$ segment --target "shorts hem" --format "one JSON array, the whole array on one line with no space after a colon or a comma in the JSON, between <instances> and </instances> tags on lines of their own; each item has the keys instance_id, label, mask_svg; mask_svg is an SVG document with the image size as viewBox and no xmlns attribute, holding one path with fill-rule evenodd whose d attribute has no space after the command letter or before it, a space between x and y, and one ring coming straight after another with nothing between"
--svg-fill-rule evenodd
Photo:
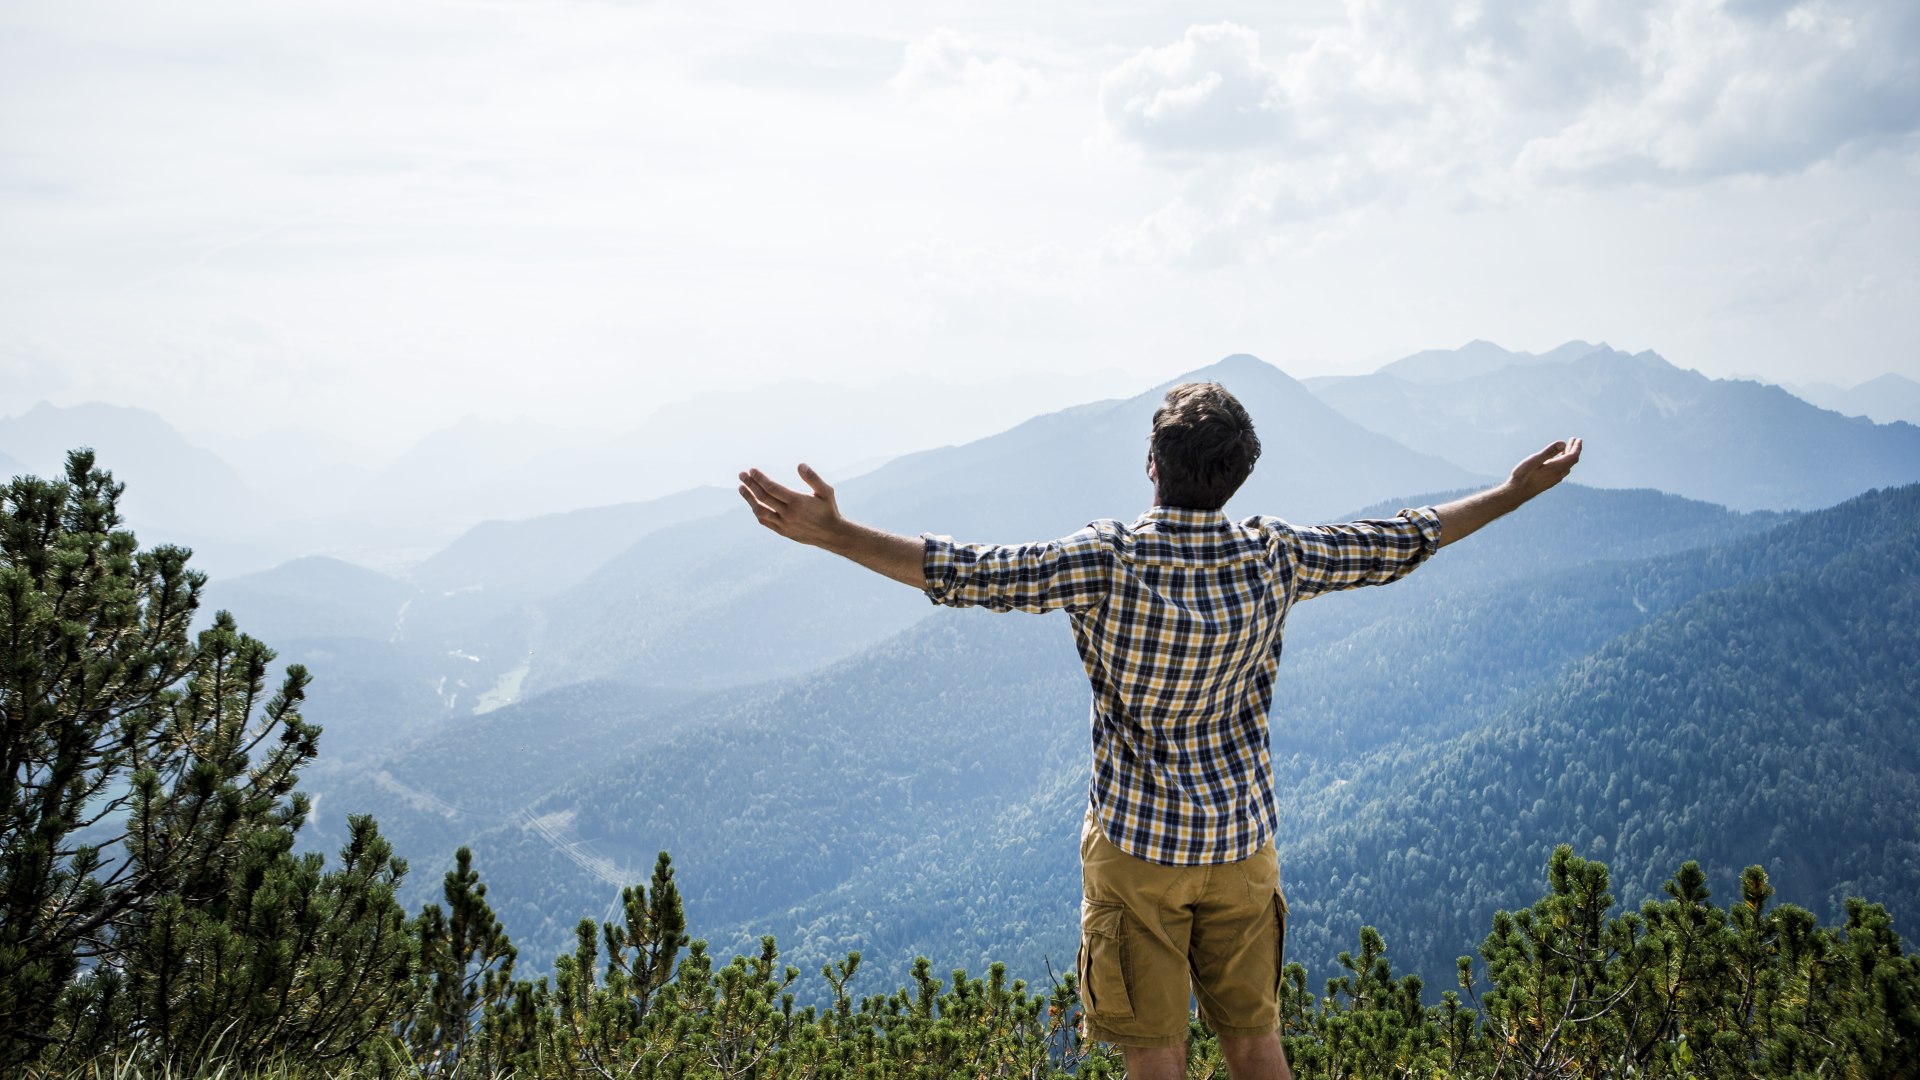
<instances>
[{"instance_id":1,"label":"shorts hem","mask_svg":"<svg viewBox=\"0 0 1920 1080\"><path fill-rule=\"evenodd\" d=\"M1209 1023L1209 1028L1218 1036L1233 1038L1258 1038L1281 1030L1277 1020L1275 1023L1263 1026L1238 1027L1220 1026Z\"/></svg>"},{"instance_id":2,"label":"shorts hem","mask_svg":"<svg viewBox=\"0 0 1920 1080\"><path fill-rule=\"evenodd\" d=\"M1085 1038L1089 1040L1120 1045L1125 1047L1154 1048L1182 1045L1188 1041L1188 1031L1184 1029L1176 1035L1164 1036L1150 1036L1122 1034L1094 1023L1089 1019L1085 1024Z\"/></svg>"}]
</instances>

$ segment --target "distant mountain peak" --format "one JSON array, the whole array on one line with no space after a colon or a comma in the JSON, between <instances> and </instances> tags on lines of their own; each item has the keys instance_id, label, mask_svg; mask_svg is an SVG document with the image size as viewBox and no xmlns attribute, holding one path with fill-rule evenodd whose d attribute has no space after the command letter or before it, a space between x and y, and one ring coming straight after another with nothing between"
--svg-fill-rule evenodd
<instances>
[{"instance_id":1,"label":"distant mountain peak","mask_svg":"<svg viewBox=\"0 0 1920 1080\"><path fill-rule=\"evenodd\" d=\"M1475 338L1453 351L1463 354L1497 354L1503 356L1512 356L1517 354L1490 340Z\"/></svg>"},{"instance_id":2,"label":"distant mountain peak","mask_svg":"<svg viewBox=\"0 0 1920 1080\"><path fill-rule=\"evenodd\" d=\"M1599 350L1611 349L1605 342L1594 344L1581 339L1572 339L1538 356L1540 360L1555 363L1573 361Z\"/></svg>"},{"instance_id":3,"label":"distant mountain peak","mask_svg":"<svg viewBox=\"0 0 1920 1080\"><path fill-rule=\"evenodd\" d=\"M1297 380L1274 365L1249 352L1236 352L1174 379L1167 380L1147 393L1156 396L1164 394L1170 386L1178 386L1183 382L1218 382L1232 391L1231 380L1261 380L1291 384Z\"/></svg>"},{"instance_id":4,"label":"distant mountain peak","mask_svg":"<svg viewBox=\"0 0 1920 1080\"><path fill-rule=\"evenodd\" d=\"M1431 349L1412 354L1382 366L1376 373L1418 384L1433 384L1451 382L1486 374L1513 365L1539 362L1542 358L1523 352L1515 352L1486 339L1475 339L1456 349Z\"/></svg>"},{"instance_id":5,"label":"distant mountain peak","mask_svg":"<svg viewBox=\"0 0 1920 1080\"><path fill-rule=\"evenodd\" d=\"M1920 425L1920 383L1899 374L1886 373L1846 389L1829 382L1815 382L1802 385L1790 385L1785 388L1797 396L1819 407L1851 416L1865 416L1878 423L1903 422Z\"/></svg>"},{"instance_id":6,"label":"distant mountain peak","mask_svg":"<svg viewBox=\"0 0 1920 1080\"><path fill-rule=\"evenodd\" d=\"M1445 457L1468 469L1496 476L1504 463L1528 453L1540 429L1581 433L1597 450L1581 468L1582 482L1605 487L1650 487L1743 509L1804 509L1824 506L1865 489L1920 480L1920 447L1911 428L1875 430L1871 423L1851 423L1799 401L1778 386L1715 378L1672 363L1650 348L1628 353L1603 344L1576 360L1555 364L1532 359L1477 372L1459 353L1422 354L1373 375L1312 380L1310 390L1343 415L1420 451Z\"/></svg>"},{"instance_id":7,"label":"distant mountain peak","mask_svg":"<svg viewBox=\"0 0 1920 1080\"><path fill-rule=\"evenodd\" d=\"M160 415L152 411L134 406L119 405L98 401L90 401L68 406L60 406L42 399L19 418L45 421L54 418L90 417L109 417L135 419L142 423L155 424L170 427Z\"/></svg>"},{"instance_id":8,"label":"distant mountain peak","mask_svg":"<svg viewBox=\"0 0 1920 1080\"><path fill-rule=\"evenodd\" d=\"M1262 373L1276 372L1280 369L1249 353L1235 353L1227 356L1191 374L1207 373L1216 374L1247 373L1255 372Z\"/></svg>"},{"instance_id":9,"label":"distant mountain peak","mask_svg":"<svg viewBox=\"0 0 1920 1080\"><path fill-rule=\"evenodd\" d=\"M1231 365L1235 366L1258 365L1264 367L1271 367L1255 356L1247 353L1237 353L1226 356L1214 366L1224 367Z\"/></svg>"}]
</instances>

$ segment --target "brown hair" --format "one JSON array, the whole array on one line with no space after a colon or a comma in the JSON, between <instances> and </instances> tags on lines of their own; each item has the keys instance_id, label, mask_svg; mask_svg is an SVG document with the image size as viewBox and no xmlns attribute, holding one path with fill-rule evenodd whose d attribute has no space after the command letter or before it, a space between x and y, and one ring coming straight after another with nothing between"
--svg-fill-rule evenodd
<instances>
[{"instance_id":1,"label":"brown hair","mask_svg":"<svg viewBox=\"0 0 1920 1080\"><path fill-rule=\"evenodd\" d=\"M1163 505L1209 510L1220 509L1248 478L1262 449L1249 415L1237 399L1220 384L1210 383L1184 383L1170 389L1153 415L1150 456L1156 467L1156 501Z\"/></svg>"}]
</instances>

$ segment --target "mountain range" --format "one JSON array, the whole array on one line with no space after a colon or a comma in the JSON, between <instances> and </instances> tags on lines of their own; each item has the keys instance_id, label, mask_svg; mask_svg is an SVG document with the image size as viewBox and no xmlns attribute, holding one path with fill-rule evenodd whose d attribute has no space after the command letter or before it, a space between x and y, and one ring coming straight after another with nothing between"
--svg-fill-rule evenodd
<instances>
[{"instance_id":1,"label":"mountain range","mask_svg":"<svg viewBox=\"0 0 1920 1080\"><path fill-rule=\"evenodd\" d=\"M700 485L726 487L743 463L785 468L803 457L845 481L915 450L968 443L1124 380L1110 374L968 384L900 378L860 388L805 381L635 405L635 427L622 431L465 418L388 457L310 427L274 429L241 438L205 432L188 437L147 410L93 404L59 408L44 403L0 423L0 469L56 474L73 446L93 446L131 485L130 520L149 537L194 546L200 567L227 578L307 555L333 556L402 577L474 525L647 501ZM1647 352L1648 370L1581 362L1623 355L1607 346L1573 341L1536 355L1477 340L1457 349L1417 352L1366 376L1309 378L1308 388L1356 422L1477 476L1500 472L1542 435L1503 428L1515 415L1540 416L1542 428L1582 425L1609 484L1658 487L1737 506L1782 508L1823 506L1871 485L1911 480L1912 435L1889 421L1920 419L1920 385L1892 373L1846 391L1821 382L1788 388L1823 408L1889 422L1846 427L1745 382L1691 377ZM1849 457L1827 482L1805 462L1830 452Z\"/></svg>"},{"instance_id":2,"label":"mountain range","mask_svg":"<svg viewBox=\"0 0 1920 1080\"><path fill-rule=\"evenodd\" d=\"M715 686L799 673L844 657L924 616L927 602L861 570L796 547L767 532L743 511L665 528L606 563L579 585L538 606L529 692L612 675L648 685ZM1097 403L1035 418L1010 430L966 445L908 455L837 487L841 506L865 522L911 535L929 531L962 539L1027 540L1067 534L1098 517L1133 517L1151 504L1143 441L1162 389L1131 398ZM1266 424L1264 460L1228 511L1261 509L1307 518L1336 514L1345 500L1371 501L1405 490L1460 486L1475 478L1471 473L1368 432L1337 415L1288 376L1250 357L1236 356L1182 378L1221 380Z\"/></svg>"},{"instance_id":3,"label":"mountain range","mask_svg":"<svg viewBox=\"0 0 1920 1080\"><path fill-rule=\"evenodd\" d=\"M15 471L63 478L69 450L84 447L95 450L97 466L111 471L126 488L120 511L147 544L169 543L194 548L200 568L232 572L274 564L297 553L293 547L261 534L264 525L285 515L287 507L246 483L225 459L192 443L156 414L143 409L95 403L63 408L40 403L19 416L0 418L0 450L16 462Z\"/></svg>"},{"instance_id":4,"label":"mountain range","mask_svg":"<svg viewBox=\"0 0 1920 1080\"><path fill-rule=\"evenodd\" d=\"M1896 374L1888 373L1847 388L1824 382L1787 385L1787 390L1817 406L1851 416L1864 416L1878 423L1903 422L1920 426L1920 382Z\"/></svg>"},{"instance_id":5,"label":"mountain range","mask_svg":"<svg viewBox=\"0 0 1920 1080\"><path fill-rule=\"evenodd\" d=\"M1831 914L1839 887L1866 887L1894 904L1916 896L1920 875L1899 853L1920 840L1912 793L1920 768L1902 752L1863 772L1859 813L1823 813L1808 804L1834 765L1792 728L1797 695L1749 693L1723 712L1711 697L1649 712L1632 704L1681 671L1777 686L1784 680L1847 687L1869 716L1833 697L1834 724L1890 739L1914 720L1899 704L1913 685L1904 632L1875 640L1866 630L1915 602L1905 560L1920 519L1920 488L1907 487L1801 518L1735 513L1655 493L1562 488L1389 589L1363 590L1304 605L1290 624L1272 736L1298 956L1320 971L1362 921L1380 926L1399 951L1396 967L1444 979L1492 908L1526 900L1552 843L1574 839L1593 855L1622 859L1622 897L1633 903L1684 858L1700 858L1725 881L1749 861L1766 862L1786 897ZM1072 953L1077 814L1085 799L1086 686L1061 619L943 611L835 666L763 684L665 700L647 689L600 682L556 691L436 732L389 757L378 772L329 782L330 798L376 811L405 851L471 842L519 941L562 949L575 914L598 912L659 848L673 851L698 930L735 948L774 932L803 966L858 947L886 970L918 953L970 967L1001 958L1035 979ZM1780 610L1805 600L1804 579L1838 591L1858 633L1822 651L1816 679L1781 661L1825 624L1751 620L1755 602ZM1629 805L1602 813L1595 802L1608 783L1639 785ZM1711 635L1739 623L1737 655L1716 652ZM1694 747L1708 756L1689 788L1678 771ZM1536 749L1544 725L1559 741L1544 759ZM468 775L496 778L477 792Z\"/></svg>"},{"instance_id":6,"label":"mountain range","mask_svg":"<svg viewBox=\"0 0 1920 1080\"><path fill-rule=\"evenodd\" d=\"M321 757L302 782L317 801L303 844L336 848L346 813L372 810L414 865L409 902L431 898L454 847L469 842L531 970L538 970L666 848L674 854L696 932L738 949L771 932L809 968L857 947L889 972L917 953L975 969L996 958L1036 980L1073 955L1074 839L1086 784L1086 686L1062 620L934 610L921 595L759 529L722 476L637 502L596 481L597 505L569 486L617 462L597 435L549 455L554 440L473 423L386 465L343 464L333 482L386 522L383 538L356 549L354 514L303 518L249 488L268 466L237 471L139 411L42 409L0 424L0 452L45 473L79 425L128 487L143 541L168 540L193 523L252 521L254 540L207 540L216 570L269 557L236 545L300 535L371 566L313 551L254 574L216 573L205 601L316 674L306 714L324 727ZM1302 605L1289 624L1273 726L1296 954L1319 973L1362 922L1387 931L1397 967L1443 981L1493 907L1528 900L1553 842L1614 861L1623 900L1648 895L1679 858L1699 858L1724 882L1748 860L1765 863L1785 896L1828 914L1849 889L1909 910L1920 894L1913 737L1913 564L1920 428L1843 416L1754 381L1709 379L1659 358L1577 341L1534 355L1480 342L1408 356L1369 376L1299 379L1242 354L1179 377L1222 381L1250 407L1265 446L1259 468L1227 512L1313 520L1389 514L1484 486L1552 437L1580 433L1589 447L1576 479L1399 583ZM849 515L895 531L1001 542L1043 538L1146 509L1145 434L1163 389L1046 412L985 437L865 462L847 421L821 463ZM789 478L811 420L736 443L703 417L745 417L771 401L716 394L649 420L655 445L702 445ZM473 522L485 501L555 512ZM788 389L788 404L827 411L834 396Z\"/></svg>"},{"instance_id":7,"label":"mountain range","mask_svg":"<svg viewBox=\"0 0 1920 1080\"><path fill-rule=\"evenodd\" d=\"M1457 377L1440 382L1432 374L1440 365L1429 359L1409 369L1422 376L1418 382L1393 372L1394 365L1368 376L1315 378L1307 383L1316 395L1356 423L1479 472L1501 472L1542 443L1541 433L1582 436L1589 450L1581 468L1582 482L1602 486L1654 488L1742 509L1808 509L1827 506L1865 489L1920 480L1920 429L1908 424L1881 425L1819 409L1779 387L1741 380L1719 380L1678 368L1650 351L1630 355L1602 345L1585 352L1564 347L1539 357L1486 371L1485 349L1471 346Z\"/></svg>"}]
</instances>

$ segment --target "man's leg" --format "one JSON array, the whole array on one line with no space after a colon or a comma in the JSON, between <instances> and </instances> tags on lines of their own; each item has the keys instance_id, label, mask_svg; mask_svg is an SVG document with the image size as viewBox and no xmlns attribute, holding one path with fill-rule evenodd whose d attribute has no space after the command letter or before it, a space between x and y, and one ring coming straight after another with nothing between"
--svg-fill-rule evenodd
<instances>
[{"instance_id":1,"label":"man's leg","mask_svg":"<svg viewBox=\"0 0 1920 1080\"><path fill-rule=\"evenodd\" d=\"M1271 841L1244 861L1216 866L1207 891L1195 909L1191 935L1193 982L1203 1018L1217 1035L1231 1080L1290 1080L1291 1074L1277 1032L1279 1025L1278 995L1283 961L1286 912L1273 845Z\"/></svg>"},{"instance_id":2,"label":"man's leg","mask_svg":"<svg viewBox=\"0 0 1920 1080\"><path fill-rule=\"evenodd\" d=\"M1292 1074L1279 1036L1276 1032L1261 1036L1245 1038L1221 1036L1219 1041L1231 1080L1292 1080ZM1128 1065L1131 1072L1131 1057Z\"/></svg>"},{"instance_id":3,"label":"man's leg","mask_svg":"<svg viewBox=\"0 0 1920 1080\"><path fill-rule=\"evenodd\" d=\"M1174 1046L1145 1048L1141 1047L1123 1047L1128 1080L1187 1080L1187 1046Z\"/></svg>"}]
</instances>

